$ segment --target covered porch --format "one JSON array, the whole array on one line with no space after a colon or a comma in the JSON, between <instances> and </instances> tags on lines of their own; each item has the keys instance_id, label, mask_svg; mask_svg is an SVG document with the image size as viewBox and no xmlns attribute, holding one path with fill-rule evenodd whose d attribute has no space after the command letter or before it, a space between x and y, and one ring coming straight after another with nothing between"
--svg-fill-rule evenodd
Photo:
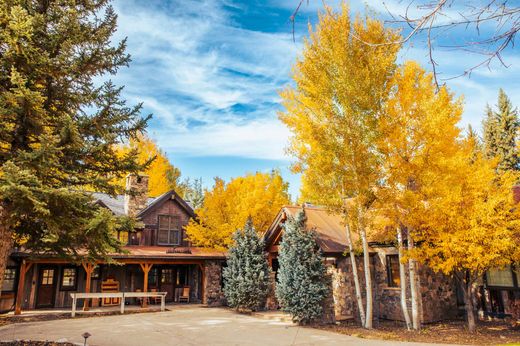
<instances>
[{"instance_id":1,"label":"covered porch","mask_svg":"<svg viewBox=\"0 0 520 346\"><path fill-rule=\"evenodd\" d=\"M72 308L72 302L71 293L116 292L166 292L166 303L206 303L205 294L207 268L204 260L154 259L139 260L133 259L119 259L117 263L90 263L84 262L79 265L56 259L39 259L35 260L23 259L17 269L17 285L14 300L14 314L19 315L24 310ZM80 305L84 310L116 307L121 303L118 298L83 299ZM151 297L149 298L129 298L124 301L126 305L146 308L160 303L160 299Z\"/></svg>"}]
</instances>

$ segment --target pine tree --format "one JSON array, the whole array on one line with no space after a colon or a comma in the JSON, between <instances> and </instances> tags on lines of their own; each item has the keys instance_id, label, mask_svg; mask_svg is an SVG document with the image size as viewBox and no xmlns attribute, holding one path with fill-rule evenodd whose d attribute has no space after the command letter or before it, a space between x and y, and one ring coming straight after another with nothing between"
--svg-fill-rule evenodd
<instances>
[{"instance_id":1,"label":"pine tree","mask_svg":"<svg viewBox=\"0 0 520 346\"><path fill-rule=\"evenodd\" d=\"M255 311L263 308L267 297L269 280L269 269L264 250L264 242L258 235L253 226L252 220L248 219L243 230L237 230L233 237L235 242L234 246L230 248L227 260L227 267L223 270L224 286L224 293L227 299L228 305L238 310L250 310Z\"/></svg>"},{"instance_id":2,"label":"pine tree","mask_svg":"<svg viewBox=\"0 0 520 346\"><path fill-rule=\"evenodd\" d=\"M202 183L202 178L198 178L191 181L188 179L183 182L185 192L184 199L189 202L194 209L198 209L202 207L204 202L204 191Z\"/></svg>"},{"instance_id":3,"label":"pine tree","mask_svg":"<svg viewBox=\"0 0 520 346\"><path fill-rule=\"evenodd\" d=\"M510 100L503 90L504 89L500 89L498 98L497 111L493 111L488 105L486 111L486 118L483 125L484 131L484 142L486 157L491 158L497 157L499 161L497 169L500 173L507 170L520 170L520 161L517 145L518 133L520 124L518 118L518 113L516 108L514 108Z\"/></svg>"},{"instance_id":4,"label":"pine tree","mask_svg":"<svg viewBox=\"0 0 520 346\"><path fill-rule=\"evenodd\" d=\"M323 311L323 302L328 292L328 287L325 281L325 268L320 250L317 244L315 232L306 230L305 225L306 216L303 209L295 218L289 216L285 223L283 237L280 245L278 261L280 265L278 273L278 281L276 287L276 296L283 310L291 314L294 321L304 325L322 317Z\"/></svg>"},{"instance_id":5,"label":"pine tree","mask_svg":"<svg viewBox=\"0 0 520 346\"><path fill-rule=\"evenodd\" d=\"M119 243L111 233L122 225L131 225L127 220L117 220L111 213L93 204L87 189L114 194L122 190L113 182L128 172L138 172L145 168L135 160L136 152L132 151L120 159L115 152L116 146L143 131L149 118L140 116L141 105L129 107L121 97L121 89L109 81L99 85L94 85L94 79L107 74L115 74L119 68L128 65L130 58L125 52L126 42L111 42L111 36L115 32L117 16L107 0L61 1L39 1L5 0L0 3L0 39L1 44L0 65L0 284L2 279L8 253L14 241L33 251L52 253L72 260L105 258L108 253L121 249Z\"/></svg>"}]
</instances>

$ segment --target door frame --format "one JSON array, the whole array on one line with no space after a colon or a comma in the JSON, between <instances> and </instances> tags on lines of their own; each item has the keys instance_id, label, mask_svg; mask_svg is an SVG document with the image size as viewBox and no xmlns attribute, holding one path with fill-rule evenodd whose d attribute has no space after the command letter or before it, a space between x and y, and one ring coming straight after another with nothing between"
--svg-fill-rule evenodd
<instances>
[{"instance_id":1,"label":"door frame","mask_svg":"<svg viewBox=\"0 0 520 346\"><path fill-rule=\"evenodd\" d=\"M38 267L37 282L36 288L35 307L38 308L51 308L55 307L56 290L59 272L59 268L55 265L42 265ZM54 271L52 287L53 287L51 299L51 305L43 305L39 304L39 300L41 291L41 280L43 271L47 269L53 269Z\"/></svg>"}]
</instances>

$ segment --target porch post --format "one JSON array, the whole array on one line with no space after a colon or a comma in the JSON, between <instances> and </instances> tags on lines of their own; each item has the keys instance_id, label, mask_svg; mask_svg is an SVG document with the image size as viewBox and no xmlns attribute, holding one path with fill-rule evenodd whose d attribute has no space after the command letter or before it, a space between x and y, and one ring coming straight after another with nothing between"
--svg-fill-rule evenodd
<instances>
[{"instance_id":1,"label":"porch post","mask_svg":"<svg viewBox=\"0 0 520 346\"><path fill-rule=\"evenodd\" d=\"M94 265L91 263L86 262L82 262L82 265L86 273L85 293L90 293L91 289L91 275L94 269ZM83 308L84 312L89 310L89 306L88 305L89 299L85 297L84 302Z\"/></svg>"},{"instance_id":2,"label":"porch post","mask_svg":"<svg viewBox=\"0 0 520 346\"><path fill-rule=\"evenodd\" d=\"M20 269L20 276L18 281L18 285L16 298L15 309L15 315L20 315L22 310L21 308L22 304L24 290L24 286L26 274L29 270L33 264L34 263L28 263L27 264L25 260L23 260Z\"/></svg>"},{"instance_id":3,"label":"porch post","mask_svg":"<svg viewBox=\"0 0 520 346\"><path fill-rule=\"evenodd\" d=\"M144 277L143 292L147 292L148 290L148 274L153 265L154 264L146 263L140 263L140 265L144 273ZM148 302L146 297L143 297L143 307L146 307Z\"/></svg>"},{"instance_id":4,"label":"porch post","mask_svg":"<svg viewBox=\"0 0 520 346\"><path fill-rule=\"evenodd\" d=\"M199 266L201 273L201 290L200 288L201 296L201 302L204 304L208 303L207 302L207 300L205 296L205 290L206 278L205 274L204 265L203 264L199 264Z\"/></svg>"}]
</instances>

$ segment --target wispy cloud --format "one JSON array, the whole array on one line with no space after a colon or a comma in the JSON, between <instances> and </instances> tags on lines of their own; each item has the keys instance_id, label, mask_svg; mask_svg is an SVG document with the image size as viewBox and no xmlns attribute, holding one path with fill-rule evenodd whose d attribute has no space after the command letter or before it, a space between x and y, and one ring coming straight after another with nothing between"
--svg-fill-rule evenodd
<instances>
[{"instance_id":1,"label":"wispy cloud","mask_svg":"<svg viewBox=\"0 0 520 346\"><path fill-rule=\"evenodd\" d=\"M115 3L119 17L119 35L128 37L129 51L133 57L132 69L122 71L117 77L119 83L126 85L125 94L132 102L143 101L145 109L155 113L151 130L156 133L161 147L170 149L177 154L198 156L215 155L233 155L257 158L278 159L282 157L287 135L276 117L279 89L288 82L291 64L300 48L294 43L290 32L276 33L248 30L235 25L228 10L230 4L217 1L194 2L181 0L165 5L160 2L141 2L124 0Z\"/></svg>"}]
</instances>

